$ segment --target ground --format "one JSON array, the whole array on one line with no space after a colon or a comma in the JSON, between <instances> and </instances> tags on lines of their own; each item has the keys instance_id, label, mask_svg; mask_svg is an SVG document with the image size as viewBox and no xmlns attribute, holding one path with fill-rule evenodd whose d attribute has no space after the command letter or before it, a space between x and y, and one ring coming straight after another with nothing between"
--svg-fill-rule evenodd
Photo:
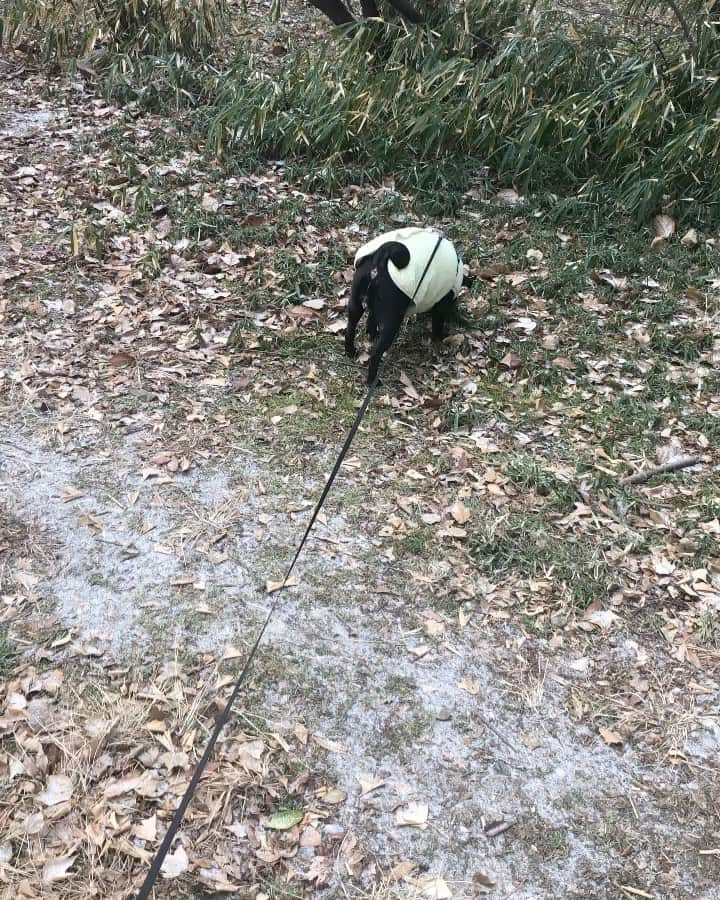
<instances>
[{"instance_id":1,"label":"ground","mask_svg":"<svg viewBox=\"0 0 720 900\"><path fill-rule=\"evenodd\" d=\"M462 300L467 323L434 348L426 321L413 321L390 357L385 378L274 616L245 689L167 863L157 897L467 897L720 898L719 805L720 535L717 446L720 430L718 236L678 232L652 246L653 227L592 216L558 224L546 204L477 187L452 219L433 219L458 242L475 282ZM5 682L0 719L0 879L9 896L133 897L225 698L282 578L363 394L363 365L342 355L342 330L354 248L382 228L426 218L393 184L322 193L282 160L258 168L205 156L201 139L182 116L155 116L101 99L81 75L51 74L8 52L1 62L0 409L0 664ZM622 478L682 454L695 464L630 487Z\"/></svg>"}]
</instances>

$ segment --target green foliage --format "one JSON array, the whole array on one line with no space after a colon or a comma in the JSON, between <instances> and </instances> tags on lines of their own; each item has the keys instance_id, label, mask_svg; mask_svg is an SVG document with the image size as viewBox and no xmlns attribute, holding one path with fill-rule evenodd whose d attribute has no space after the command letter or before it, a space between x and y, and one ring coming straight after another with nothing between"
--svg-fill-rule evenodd
<instances>
[{"instance_id":1,"label":"green foliage","mask_svg":"<svg viewBox=\"0 0 720 900\"><path fill-rule=\"evenodd\" d=\"M298 53L277 76L259 72L252 59L242 55L226 80L218 98L211 136L218 150L247 143L275 156L308 158L322 171L325 181L347 177L347 169L361 168L368 178L394 174L405 187L435 192L459 186L483 163L501 179L526 189L556 189L565 196L570 188L587 200L617 193L626 209L646 218L670 197L678 200L680 215L688 200L706 205L712 214L717 213L720 182L720 81L717 77L720 49L716 40L702 42L702 54L691 58L682 35L670 28L661 42L655 36L627 38L580 34L548 12L524 18L516 1L471 0L465 9L470 23L483 23L483 38L459 16L450 16L439 30L416 28L406 32L392 24L373 22L344 29L334 51L325 46Z\"/></svg>"},{"instance_id":2,"label":"green foliage","mask_svg":"<svg viewBox=\"0 0 720 900\"><path fill-rule=\"evenodd\" d=\"M21 44L33 46L46 58L57 59L82 56L101 49L105 54L158 55L178 53L196 57L211 50L226 18L225 0L78 0L7 0L0 17L0 44Z\"/></svg>"}]
</instances>

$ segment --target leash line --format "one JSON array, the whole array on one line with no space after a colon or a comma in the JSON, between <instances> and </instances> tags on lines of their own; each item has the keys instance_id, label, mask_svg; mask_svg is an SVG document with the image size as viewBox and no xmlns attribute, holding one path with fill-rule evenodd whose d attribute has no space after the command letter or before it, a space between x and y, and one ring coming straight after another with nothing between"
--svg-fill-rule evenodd
<instances>
[{"instance_id":1,"label":"leash line","mask_svg":"<svg viewBox=\"0 0 720 900\"><path fill-rule=\"evenodd\" d=\"M235 701L246 678L263 637L273 616L279 605L282 592L285 588L303 549L307 539L362 421L379 382L379 372L374 381L370 386L337 458L334 466L318 501L281 586L277 592L234 685L233 690L221 713L217 718L210 737L179 804L174 813L166 834L157 851L143 883L135 900L148 900L161 871L162 865L178 832L186 811L194 795L220 735L229 718Z\"/></svg>"},{"instance_id":2,"label":"leash line","mask_svg":"<svg viewBox=\"0 0 720 900\"><path fill-rule=\"evenodd\" d=\"M162 865L179 830L186 811L194 795L220 735L229 718L235 701L246 678L263 637L280 602L282 592L285 588L303 549L307 539L369 406L380 380L381 364L374 380L368 388L365 398L358 411L316 505L280 588L276 593L260 629L236 680L232 691L222 711L216 720L210 737L179 804L174 813L165 835L155 854L150 867L135 900L149 900L154 887L161 872ZM444 237L441 233L411 298L412 304Z\"/></svg>"}]
</instances>

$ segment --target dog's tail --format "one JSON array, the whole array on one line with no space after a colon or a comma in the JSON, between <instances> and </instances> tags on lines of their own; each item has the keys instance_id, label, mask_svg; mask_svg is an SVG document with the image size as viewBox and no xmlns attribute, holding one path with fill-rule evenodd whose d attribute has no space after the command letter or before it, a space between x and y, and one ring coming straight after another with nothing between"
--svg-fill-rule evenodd
<instances>
[{"instance_id":1,"label":"dog's tail","mask_svg":"<svg viewBox=\"0 0 720 900\"><path fill-rule=\"evenodd\" d=\"M387 268L388 262L392 262L398 269L402 269L406 268L410 261L410 254L408 248L402 243L395 241L391 241L381 246L377 252L376 259L376 265Z\"/></svg>"}]
</instances>

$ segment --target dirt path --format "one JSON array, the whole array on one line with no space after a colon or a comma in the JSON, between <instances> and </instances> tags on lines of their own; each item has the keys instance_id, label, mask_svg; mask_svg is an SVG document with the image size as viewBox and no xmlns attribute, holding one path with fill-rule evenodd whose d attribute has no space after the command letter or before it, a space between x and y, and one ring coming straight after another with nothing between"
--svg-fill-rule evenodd
<instances>
[{"instance_id":1,"label":"dirt path","mask_svg":"<svg viewBox=\"0 0 720 900\"><path fill-rule=\"evenodd\" d=\"M303 887L313 896L416 891L427 897L594 897L718 898L718 652L678 659L673 647L635 631L620 604L560 618L544 637L533 633L525 615L553 578L497 578L473 562L464 545L479 503L491 504L503 480L491 454L515 438L491 415L461 437L427 431L427 414L395 380L369 419L318 529L268 635L246 712L262 719L290 755L263 808L225 808L222 842L192 817L182 839L187 859L158 896L188 896L232 883L256 896L292 896ZM0 880L30 896L86 896L95 853L105 871L105 896L130 896L155 841L138 837L124 857L108 851L117 829L136 828L153 807L161 835L170 802L139 792L96 833L78 796L45 807L44 831L35 829L39 790L73 766L46 751L43 765L29 738L34 720L18 697L45 696L71 711L96 671L137 684L167 663L214 659L234 667L267 608L264 581L281 577L359 395L337 347L325 364L300 341L297 313L247 308L259 328L281 337L268 353L250 339L233 355L226 345L237 313L231 281L248 284L247 271L231 259L203 269L182 262L183 241L163 245L164 212L140 227L110 194L129 187L114 183L111 141L142 142L160 121L135 121L73 84L50 82L6 58L0 128L1 205L6 219L0 242L0 410L0 515L7 524L3 559L4 628L16 644L1 729L23 739L0 752L14 787L0 807L0 831L13 834L0 857ZM340 793L305 798L309 818L295 832L284 857L262 827L299 763ZM27 860L39 832L51 863L73 858L57 878ZM65 670L63 691L22 681L28 665L35 672ZM254 858L251 875L223 858L230 829L236 856ZM326 337L341 318L343 281L337 281ZM271 172L253 182L283 193L292 188ZM197 171L203 166L192 150L169 166ZM327 237L303 215L298 227L316 244ZM126 750L125 772L157 765ZM249 248L212 243L204 254L242 254ZM200 208L211 210L218 186L195 193ZM312 820L312 805L325 798L334 812ZM513 609L515 590L530 597L522 615ZM486 472L474 493L468 470ZM227 690L227 677L209 686L210 694ZM424 527L445 530L428 544ZM191 668L197 686L209 676ZM101 230L105 255L95 256Z\"/></svg>"}]
</instances>

